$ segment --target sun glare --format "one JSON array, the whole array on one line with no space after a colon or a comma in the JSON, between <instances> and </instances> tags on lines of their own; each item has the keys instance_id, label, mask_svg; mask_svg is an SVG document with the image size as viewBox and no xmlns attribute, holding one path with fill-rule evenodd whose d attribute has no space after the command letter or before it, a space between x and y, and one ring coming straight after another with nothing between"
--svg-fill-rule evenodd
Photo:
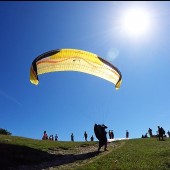
<instances>
[{"instance_id":1,"label":"sun glare","mask_svg":"<svg viewBox=\"0 0 170 170\"><path fill-rule=\"evenodd\" d=\"M122 20L122 27L123 31L130 35L131 36L137 37L143 35L149 31L150 22L149 20L149 16L148 12L142 9L137 9L137 8L135 9L131 9L125 12L123 17Z\"/></svg>"}]
</instances>

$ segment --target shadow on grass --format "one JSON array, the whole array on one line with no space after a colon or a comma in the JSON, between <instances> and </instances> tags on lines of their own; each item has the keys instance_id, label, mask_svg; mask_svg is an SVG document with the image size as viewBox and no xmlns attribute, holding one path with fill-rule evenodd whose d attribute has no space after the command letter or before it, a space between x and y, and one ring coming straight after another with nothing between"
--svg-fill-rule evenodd
<instances>
[{"instance_id":1,"label":"shadow on grass","mask_svg":"<svg viewBox=\"0 0 170 170\"><path fill-rule=\"evenodd\" d=\"M170 163L166 163L167 168L169 169L170 167Z\"/></svg>"},{"instance_id":2,"label":"shadow on grass","mask_svg":"<svg viewBox=\"0 0 170 170\"><path fill-rule=\"evenodd\" d=\"M7 144L0 144L0 169L3 170L23 170L21 169L28 170L40 170L46 168L63 165L70 163L72 163L78 160L83 160L91 158L99 154L99 152L92 152L81 154L76 155L72 154L63 155L61 154L50 154L47 152L46 152L28 147L26 146L22 146Z\"/></svg>"},{"instance_id":3,"label":"shadow on grass","mask_svg":"<svg viewBox=\"0 0 170 170\"><path fill-rule=\"evenodd\" d=\"M1 142L0 147L0 169L6 170L7 169L12 169L9 167L12 167L18 169L15 167L22 165L32 165L41 163L41 162L50 160L54 158L54 156L42 151L25 146L14 145L8 144L2 144Z\"/></svg>"}]
</instances>

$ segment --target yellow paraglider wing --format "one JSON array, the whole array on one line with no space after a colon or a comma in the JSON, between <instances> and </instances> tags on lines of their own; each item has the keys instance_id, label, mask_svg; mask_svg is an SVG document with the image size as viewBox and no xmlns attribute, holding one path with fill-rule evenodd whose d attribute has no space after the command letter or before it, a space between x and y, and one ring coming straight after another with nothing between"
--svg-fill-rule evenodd
<instances>
[{"instance_id":1,"label":"yellow paraglider wing","mask_svg":"<svg viewBox=\"0 0 170 170\"><path fill-rule=\"evenodd\" d=\"M96 76L100 77L115 84L116 89L119 89L120 86L122 81L122 76L119 70L114 66L105 60L97 56L97 55L86 51L74 49L63 49L59 50L56 50L50 51L39 56L33 61L30 70L30 82L36 85L39 83L38 76L38 75L50 72L63 71L75 71L87 73Z\"/></svg>"}]
</instances>

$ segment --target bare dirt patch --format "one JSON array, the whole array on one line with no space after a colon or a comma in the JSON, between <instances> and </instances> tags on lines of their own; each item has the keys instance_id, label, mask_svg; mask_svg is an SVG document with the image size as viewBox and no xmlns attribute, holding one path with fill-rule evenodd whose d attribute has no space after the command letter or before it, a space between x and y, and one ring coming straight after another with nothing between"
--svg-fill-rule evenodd
<instances>
[{"instance_id":1,"label":"bare dirt patch","mask_svg":"<svg viewBox=\"0 0 170 170\"><path fill-rule=\"evenodd\" d=\"M117 148L120 144L119 143L111 142L112 143L108 143L108 151L103 152L104 148L103 149L102 147L100 152L97 151L98 147L98 144L91 146L84 146L68 149L64 149L60 148L47 151L54 156L54 159L52 161L44 162L38 165L30 166L24 166L18 167L18 170L61 170L74 168L91 162L106 154L110 153L113 149Z\"/></svg>"}]
</instances>

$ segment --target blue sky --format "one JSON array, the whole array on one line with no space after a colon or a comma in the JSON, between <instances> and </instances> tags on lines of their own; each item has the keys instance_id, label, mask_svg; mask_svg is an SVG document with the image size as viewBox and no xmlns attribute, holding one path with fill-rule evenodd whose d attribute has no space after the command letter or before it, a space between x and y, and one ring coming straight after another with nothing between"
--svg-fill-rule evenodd
<instances>
[{"instance_id":1,"label":"blue sky","mask_svg":"<svg viewBox=\"0 0 170 170\"><path fill-rule=\"evenodd\" d=\"M86 130L89 136L94 135L93 128L95 123L103 123L107 125L109 129L113 130L116 138L124 138L127 129L130 134L130 138L138 138L150 128L156 133L158 125L163 127L166 131L170 130L169 119L170 121L170 58L169 54L170 34L170 2L166 1L134 2L89 2L85 1L75 2L7 2L0 2L0 18L1 22L0 33L1 44L0 57L1 61L0 74L1 79L0 88L0 127L9 130L14 135L37 139L41 139L45 129L49 135L58 133L59 140L65 141L69 141L71 133L74 133L75 141L82 141L84 132ZM120 89L116 91L113 84L101 78L90 75L77 72L59 72L44 74L39 76L40 83L37 87L29 82L29 73L31 64L34 58L43 53L55 49L61 49L63 48L71 48L85 50L96 54L112 63L121 71L123 80ZM122 17L126 15L126 11L132 8L138 8L145 9L149 14L149 30L141 36L136 36L127 32L122 26Z\"/></svg>"}]
</instances>

